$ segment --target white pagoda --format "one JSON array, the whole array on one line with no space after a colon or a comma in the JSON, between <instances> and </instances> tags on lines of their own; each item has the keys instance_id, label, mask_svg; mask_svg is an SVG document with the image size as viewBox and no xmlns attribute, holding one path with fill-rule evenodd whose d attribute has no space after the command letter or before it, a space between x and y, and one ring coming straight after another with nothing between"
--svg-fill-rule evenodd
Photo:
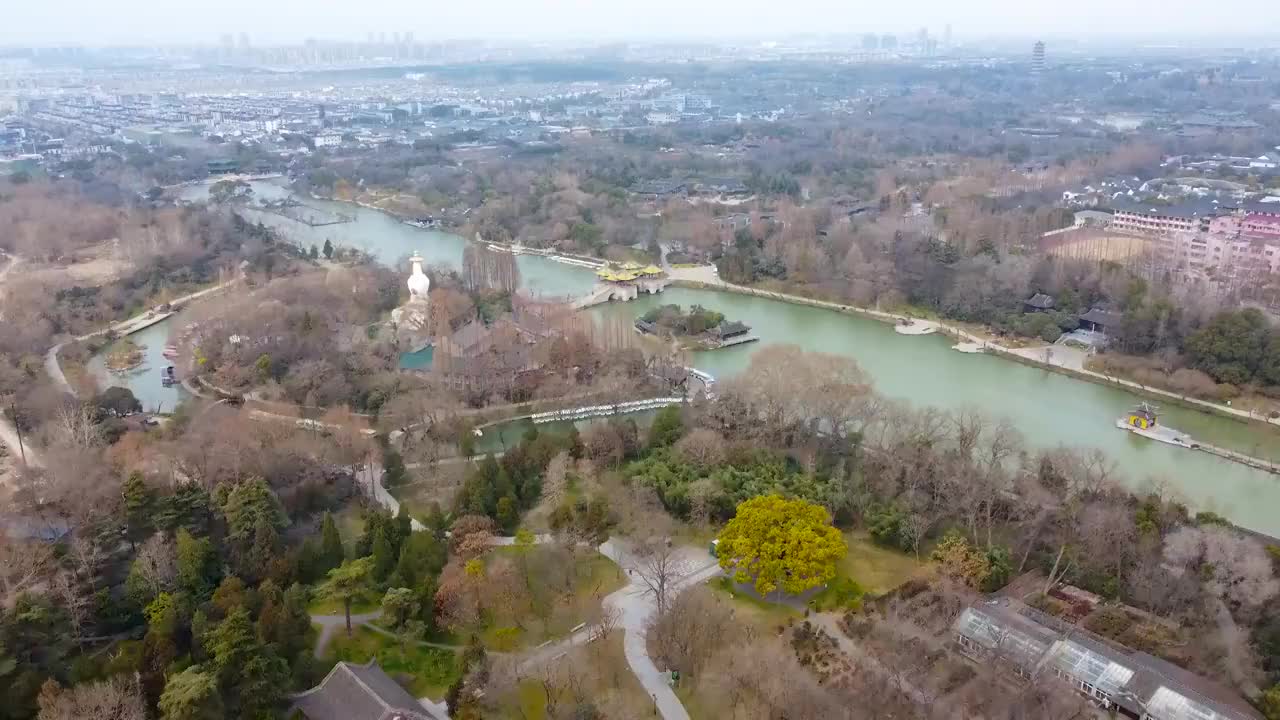
<instances>
[{"instance_id":1,"label":"white pagoda","mask_svg":"<svg viewBox=\"0 0 1280 720\"><path fill-rule=\"evenodd\" d=\"M392 311L391 318L398 331L405 331L415 336L419 336L427 330L428 320L430 279L423 271L423 257L416 252L410 257L411 273L406 283L410 293L410 299L406 304Z\"/></svg>"}]
</instances>

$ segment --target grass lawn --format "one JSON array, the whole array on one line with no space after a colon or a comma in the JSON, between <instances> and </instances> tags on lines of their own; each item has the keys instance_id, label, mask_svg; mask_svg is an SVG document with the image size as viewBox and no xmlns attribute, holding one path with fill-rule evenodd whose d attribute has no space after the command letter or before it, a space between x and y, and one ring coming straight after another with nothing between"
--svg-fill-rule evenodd
<instances>
[{"instance_id":1,"label":"grass lawn","mask_svg":"<svg viewBox=\"0 0 1280 720\"><path fill-rule=\"evenodd\" d=\"M737 589L729 577L719 577L709 580L706 584L714 591L729 597L734 604L736 614L743 620L764 628L781 624L786 624L791 620L802 616L801 612L787 605L770 602L752 594L743 592Z\"/></svg>"},{"instance_id":2,"label":"grass lawn","mask_svg":"<svg viewBox=\"0 0 1280 720\"><path fill-rule=\"evenodd\" d=\"M380 667L390 675L405 684L411 694L417 698L425 697L440 698L459 675L459 660L455 651L435 647L412 646L405 653L395 639L378 634L367 628L362 627L356 629L350 638L343 630L334 634L325 653L325 660L334 663L341 661L364 663L376 657Z\"/></svg>"},{"instance_id":3,"label":"grass lawn","mask_svg":"<svg viewBox=\"0 0 1280 720\"><path fill-rule=\"evenodd\" d=\"M452 497L457 488L451 485L444 491L431 483L419 482L388 488L388 492L400 502L407 507L409 514L415 518L422 519L428 515L433 502L437 503L443 508L449 508Z\"/></svg>"},{"instance_id":4,"label":"grass lawn","mask_svg":"<svg viewBox=\"0 0 1280 720\"><path fill-rule=\"evenodd\" d=\"M586 621L605 596L626 585L625 576L617 565L603 555L594 552L578 556L575 566L574 592L572 596L544 597L542 605L529 608L518 618L521 628L505 622L501 625L491 624L481 631L481 640L487 648L502 651L512 651L537 645L545 641L570 635L574 627ZM512 556L521 551L514 547L506 546L494 548L494 554Z\"/></svg>"},{"instance_id":5,"label":"grass lawn","mask_svg":"<svg viewBox=\"0 0 1280 720\"><path fill-rule=\"evenodd\" d=\"M676 694L684 706L691 720L714 720L720 716L712 710L705 707L702 699L695 690L694 682L690 680L681 682L675 689Z\"/></svg>"},{"instance_id":6,"label":"grass lawn","mask_svg":"<svg viewBox=\"0 0 1280 720\"><path fill-rule=\"evenodd\" d=\"M651 700L626 663L623 646L623 632L617 631L601 644L593 644L573 650L573 654L556 662L573 663L572 667L581 669L575 674L581 700L590 701L608 718L633 718L650 717ZM495 717L504 720L547 720L546 693L537 679L529 678L519 684L516 692L500 699ZM565 702L569 698L560 698L561 703Z\"/></svg>"},{"instance_id":7,"label":"grass lawn","mask_svg":"<svg viewBox=\"0 0 1280 720\"><path fill-rule=\"evenodd\" d=\"M341 601L334 599L317 599L308 605L307 612L312 615L344 615L344 609ZM352 603L351 613L355 615L374 611L380 607L380 598L370 591L364 598L358 599Z\"/></svg>"},{"instance_id":8,"label":"grass lawn","mask_svg":"<svg viewBox=\"0 0 1280 720\"><path fill-rule=\"evenodd\" d=\"M850 550L837 567L837 575L851 578L866 592L877 595L890 591L916 575L926 565L909 554L875 545L866 533L859 532L846 532L844 536Z\"/></svg>"},{"instance_id":9,"label":"grass lawn","mask_svg":"<svg viewBox=\"0 0 1280 720\"><path fill-rule=\"evenodd\" d=\"M363 510L357 502L353 501L345 504L340 511L334 514L334 519L342 539L344 546L350 554L355 544L363 532L364 528L364 523L362 515Z\"/></svg>"}]
</instances>

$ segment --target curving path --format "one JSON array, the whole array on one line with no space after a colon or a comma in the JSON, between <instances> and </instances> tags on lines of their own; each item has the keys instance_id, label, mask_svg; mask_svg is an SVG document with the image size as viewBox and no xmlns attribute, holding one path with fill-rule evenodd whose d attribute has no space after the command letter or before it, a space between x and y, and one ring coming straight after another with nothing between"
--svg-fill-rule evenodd
<instances>
[{"instance_id":1,"label":"curving path","mask_svg":"<svg viewBox=\"0 0 1280 720\"><path fill-rule=\"evenodd\" d=\"M321 628L315 644L314 657L320 660L330 640L337 631L345 631L346 625L346 620L345 615L310 615L311 622ZM353 631L357 628L370 623L382 615L381 609L372 612L360 614L352 614L351 621Z\"/></svg>"},{"instance_id":2,"label":"curving path","mask_svg":"<svg viewBox=\"0 0 1280 720\"><path fill-rule=\"evenodd\" d=\"M92 332L56 344L46 352L44 362L46 374L64 392L76 397L76 392L67 380L59 364L58 355L62 347L71 342L83 341L99 335L110 333L125 335L138 331L162 321L174 314L178 308L195 300L226 289L240 280L243 275L238 275L232 279L211 287L176 298L168 303L174 310L167 312L159 312L151 310Z\"/></svg>"},{"instance_id":3,"label":"curving path","mask_svg":"<svg viewBox=\"0 0 1280 720\"><path fill-rule=\"evenodd\" d=\"M16 426L0 411L0 441L9 448L10 456L15 463L21 462L25 454L26 464L35 467L42 467L43 463L38 452L27 443L21 442ZM24 261L21 257L0 251L0 255L8 258L8 262L0 272L0 285L4 282L13 269L17 267Z\"/></svg>"},{"instance_id":4,"label":"curving path","mask_svg":"<svg viewBox=\"0 0 1280 720\"><path fill-rule=\"evenodd\" d=\"M621 539L611 538L598 548L599 552L629 571L629 585L603 598L604 608L617 614L618 626L624 633L624 654L631 670L652 699L663 720L689 720L689 715L668 682L668 676L659 670L648 654L645 635L650 620L656 612L656 600L647 592L643 583L629 570L637 565L634 555ZM709 556L704 548L686 547L681 549L684 558L681 564L686 572L667 592L673 594L722 574L718 562ZM592 626L580 630L565 640L536 650L521 663L520 668L526 671L563 656L575 646L590 642L597 637L598 627Z\"/></svg>"}]
</instances>

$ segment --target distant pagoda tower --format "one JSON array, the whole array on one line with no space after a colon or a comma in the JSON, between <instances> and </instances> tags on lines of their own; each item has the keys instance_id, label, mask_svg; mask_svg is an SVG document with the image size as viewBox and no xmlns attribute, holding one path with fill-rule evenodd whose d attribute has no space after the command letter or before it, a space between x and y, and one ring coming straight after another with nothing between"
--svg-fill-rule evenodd
<instances>
[{"instance_id":1,"label":"distant pagoda tower","mask_svg":"<svg viewBox=\"0 0 1280 720\"><path fill-rule=\"evenodd\" d=\"M1046 47L1044 41L1037 41L1033 47L1031 70L1032 76L1039 76L1045 71L1045 63Z\"/></svg>"}]
</instances>

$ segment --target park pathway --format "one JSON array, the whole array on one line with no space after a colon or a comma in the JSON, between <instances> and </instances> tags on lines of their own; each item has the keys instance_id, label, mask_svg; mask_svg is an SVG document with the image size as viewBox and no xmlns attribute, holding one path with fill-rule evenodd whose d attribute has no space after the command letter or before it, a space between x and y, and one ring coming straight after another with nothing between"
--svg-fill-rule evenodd
<instances>
[{"instance_id":1,"label":"park pathway","mask_svg":"<svg viewBox=\"0 0 1280 720\"><path fill-rule=\"evenodd\" d=\"M624 654L630 668L652 700L663 720L689 720L689 715L668 682L668 675L660 671L647 652L646 631L651 618L656 612L656 600L632 569L638 565L632 552L619 539L611 538L598 548L599 552L614 561L618 566L628 570L629 584L604 598L602 606L616 618L617 627L624 631ZM721 570L716 560L708 555L704 548L683 547L680 579L673 584L668 592L672 597L682 590L720 575ZM590 642L596 638L600 628L588 626L562 641L536 650L520 664L521 671L530 671L547 662L560 658L576 646Z\"/></svg>"},{"instance_id":2,"label":"park pathway","mask_svg":"<svg viewBox=\"0 0 1280 720\"><path fill-rule=\"evenodd\" d=\"M345 614L339 615L311 615L310 619L313 624L321 627L315 643L314 657L318 659L322 658L324 651L335 632L346 630L346 621ZM351 615L351 624L353 632L359 627L365 625L382 616L381 609L367 613Z\"/></svg>"},{"instance_id":3,"label":"park pathway","mask_svg":"<svg viewBox=\"0 0 1280 720\"><path fill-rule=\"evenodd\" d=\"M35 467L44 466L39 453L21 440L16 427L0 409L0 441L9 448L11 461L16 464L25 456L26 464ZM24 261L21 257L4 253L0 250L0 254L8 258L8 262L0 272L0 285L5 281L13 269L19 266Z\"/></svg>"}]
</instances>

